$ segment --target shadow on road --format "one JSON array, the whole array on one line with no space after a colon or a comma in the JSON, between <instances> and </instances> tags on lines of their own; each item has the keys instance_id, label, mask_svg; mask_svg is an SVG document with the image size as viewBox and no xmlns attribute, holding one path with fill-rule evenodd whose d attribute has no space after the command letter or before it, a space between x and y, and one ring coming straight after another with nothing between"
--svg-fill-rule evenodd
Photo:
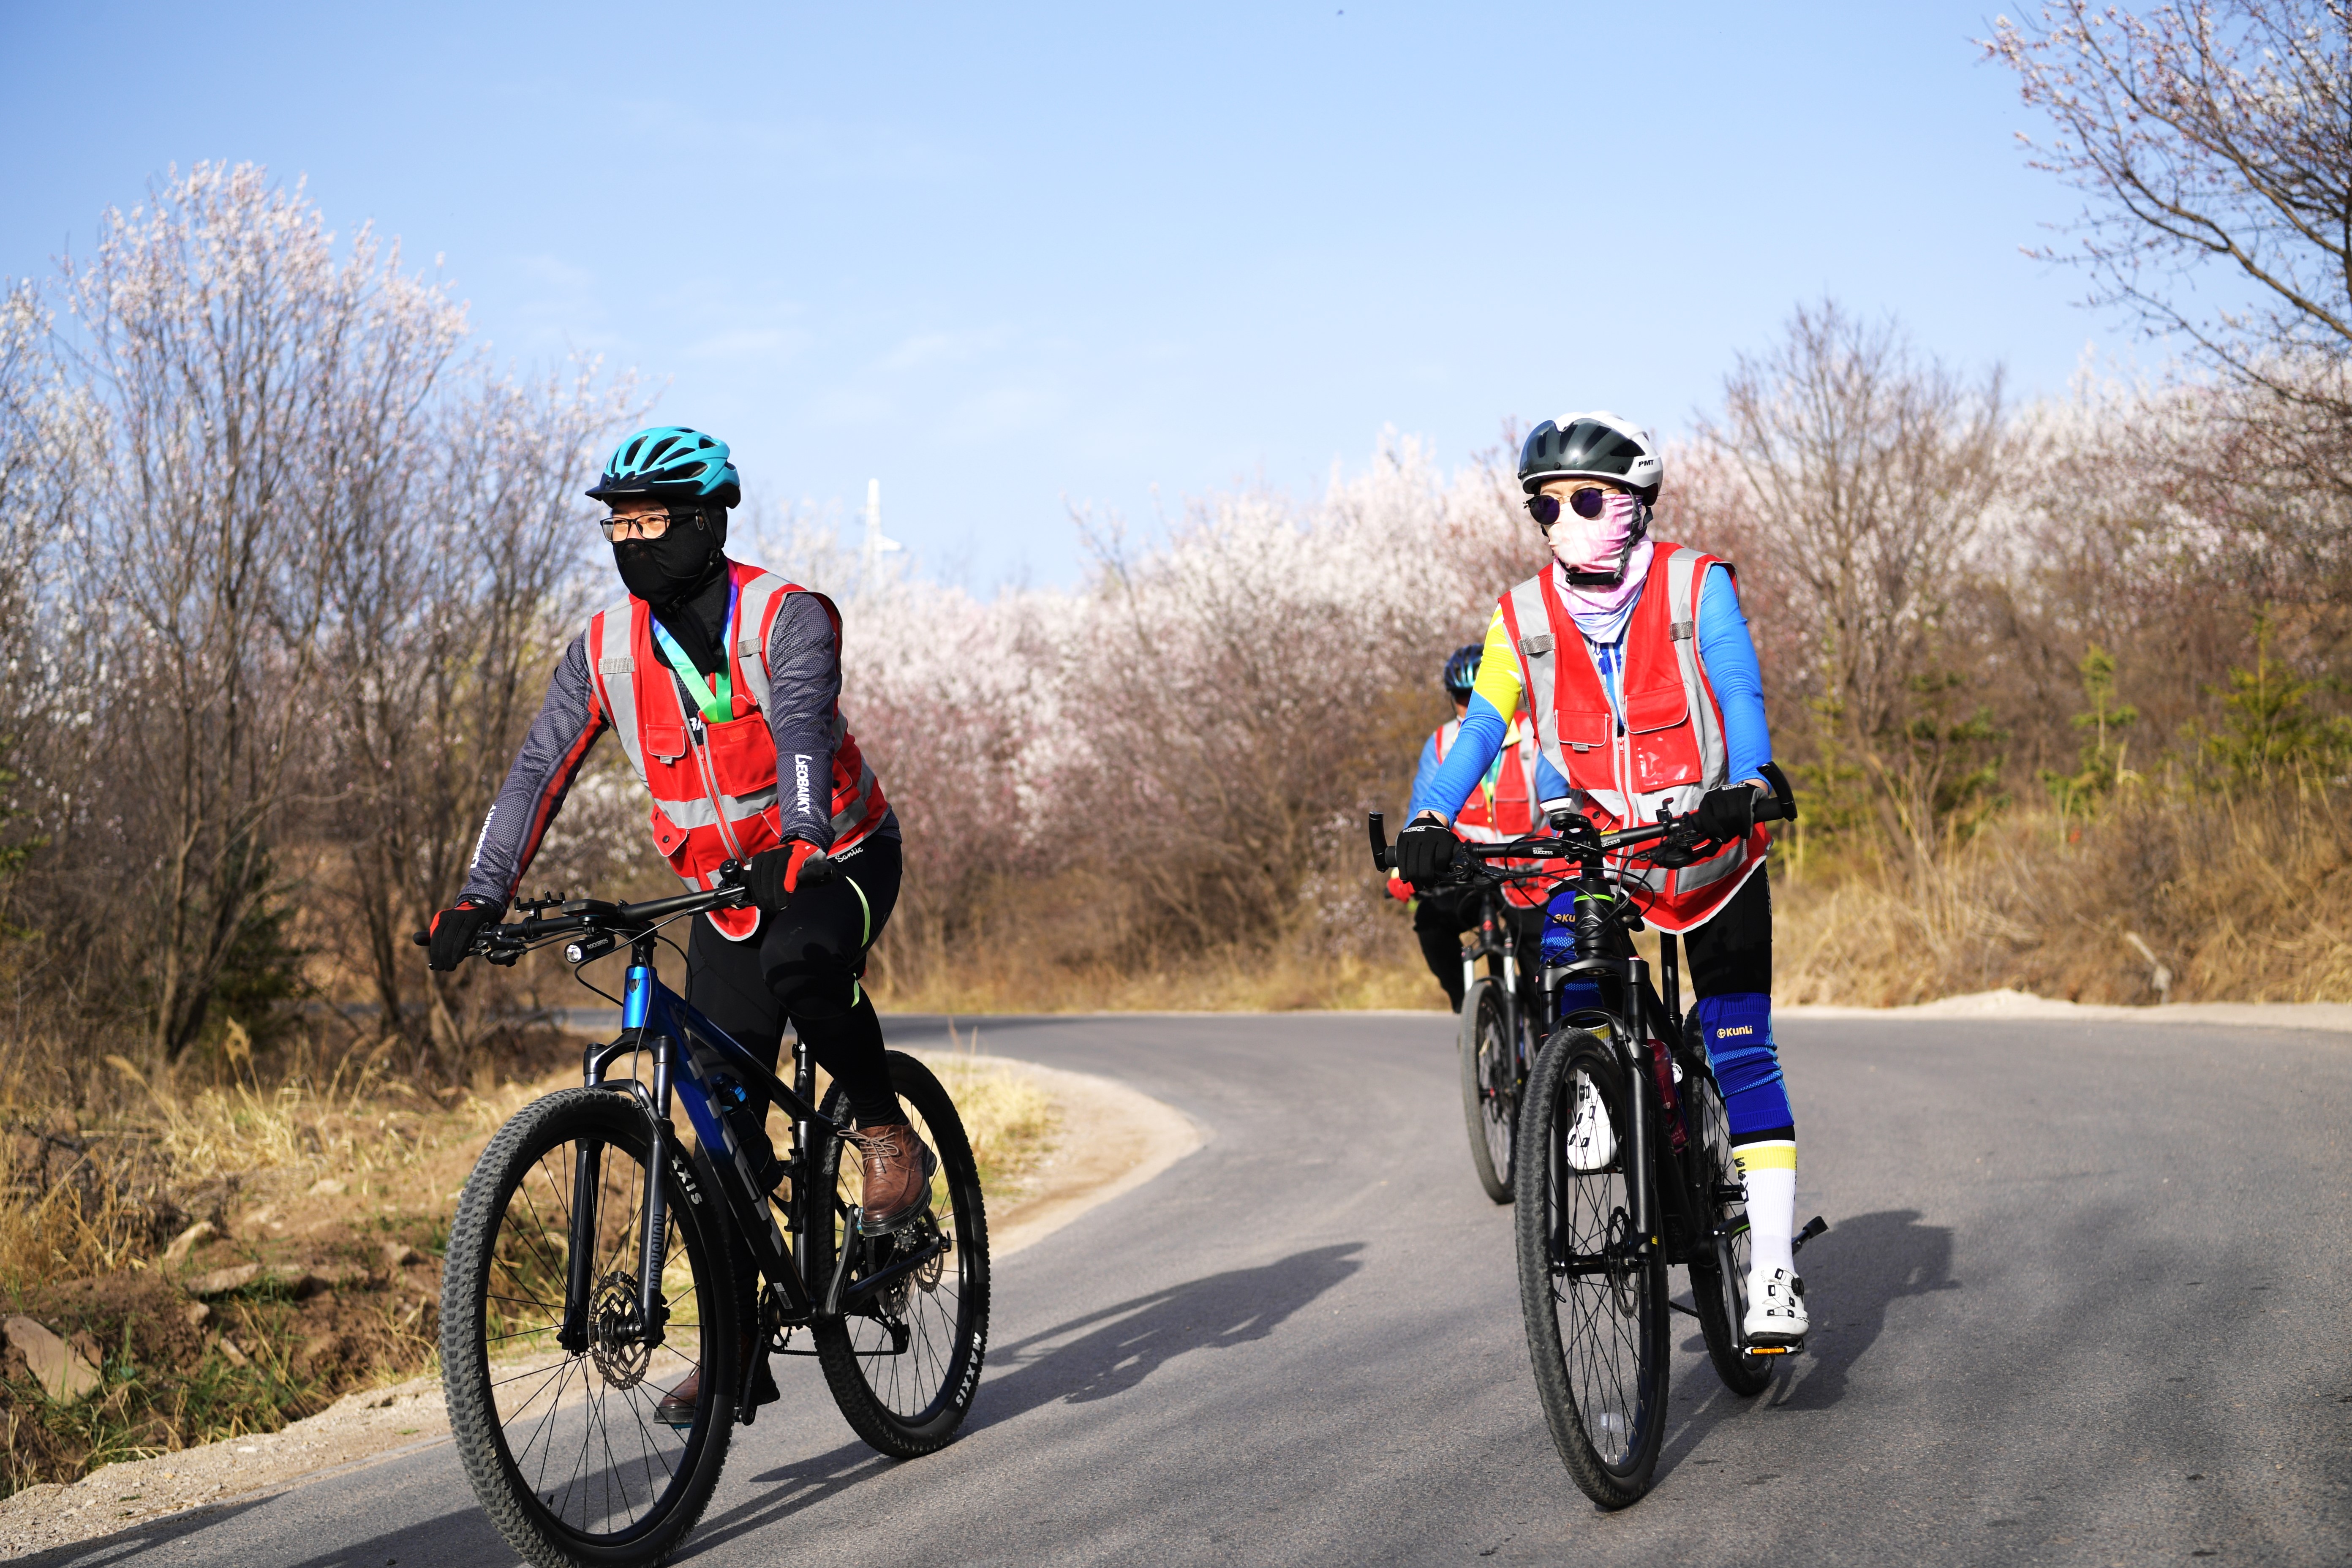
<instances>
[{"instance_id":1,"label":"shadow on road","mask_svg":"<svg viewBox=\"0 0 2352 1568\"><path fill-rule=\"evenodd\" d=\"M1879 1211L1843 1220L1808 1248L1802 1260L1814 1329L1792 1374L1776 1380L1758 1400L1777 1409L1825 1409L1843 1396L1850 1370L1882 1335L1889 1306L1897 1300L1962 1288L1949 1274L1953 1238L1950 1227L1921 1225L1918 1210ZM1703 1361L1686 1375L1698 1379L1695 1404L1668 1434L1656 1475L1662 1481L1720 1421L1736 1417L1749 1405L1723 1388L1708 1363ZM1704 1355L1703 1338L1692 1334L1682 1348Z\"/></svg>"},{"instance_id":2,"label":"shadow on road","mask_svg":"<svg viewBox=\"0 0 2352 1568\"><path fill-rule=\"evenodd\" d=\"M992 1351L992 1362L1014 1363L1010 1373L984 1378L973 1415L975 1426L1002 1423L1049 1403L1081 1404L1113 1397L1135 1386L1164 1363L1193 1350L1218 1349L1265 1338L1289 1316L1359 1270L1361 1243L1347 1243L1300 1252L1270 1264L1209 1276L1101 1309Z\"/></svg>"},{"instance_id":3,"label":"shadow on road","mask_svg":"<svg viewBox=\"0 0 2352 1568\"><path fill-rule=\"evenodd\" d=\"M1259 1268L1234 1270L1177 1285L1088 1313L1035 1334L993 1347L968 1431L1006 1421L1050 1403L1080 1404L1110 1398L1133 1387L1165 1363L1190 1351L1219 1349L1264 1338L1292 1314L1358 1270L1359 1242L1306 1251ZM892 1464L862 1443L851 1443L824 1454L763 1471L753 1481L781 1489L703 1522L678 1557L682 1562L888 1471Z\"/></svg>"},{"instance_id":4,"label":"shadow on road","mask_svg":"<svg viewBox=\"0 0 2352 1568\"><path fill-rule=\"evenodd\" d=\"M1825 1409L1844 1394L1848 1372L1884 1331L1888 1307L1897 1300L1963 1288L1949 1274L1954 1234L1949 1227L1922 1225L1917 1210L1878 1211L1843 1221L1809 1247L1804 1259L1809 1304L1815 1324L1799 1375L1765 1394L1776 1406L1791 1409Z\"/></svg>"}]
</instances>

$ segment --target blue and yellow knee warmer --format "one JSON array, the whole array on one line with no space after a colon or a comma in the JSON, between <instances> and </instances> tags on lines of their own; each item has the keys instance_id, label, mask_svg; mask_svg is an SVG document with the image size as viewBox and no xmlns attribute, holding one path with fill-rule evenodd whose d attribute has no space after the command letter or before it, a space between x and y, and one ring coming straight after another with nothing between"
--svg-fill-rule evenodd
<instances>
[{"instance_id":1,"label":"blue and yellow knee warmer","mask_svg":"<svg viewBox=\"0 0 2352 1568\"><path fill-rule=\"evenodd\" d=\"M1795 1162L1793 1118L1770 1026L1770 997L1765 994L1736 993L1699 998L1695 1009L1713 1070L1724 1095L1733 1150L1743 1172L1751 1167L1793 1169Z\"/></svg>"}]
</instances>

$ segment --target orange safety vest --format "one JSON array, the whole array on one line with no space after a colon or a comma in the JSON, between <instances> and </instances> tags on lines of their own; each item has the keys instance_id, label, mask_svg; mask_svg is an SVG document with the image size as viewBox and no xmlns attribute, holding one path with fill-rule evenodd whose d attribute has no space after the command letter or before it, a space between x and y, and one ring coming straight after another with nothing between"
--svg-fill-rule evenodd
<instances>
[{"instance_id":1,"label":"orange safety vest","mask_svg":"<svg viewBox=\"0 0 2352 1568\"><path fill-rule=\"evenodd\" d=\"M777 752L765 713L772 685L767 656L772 623L790 595L813 592L759 568L730 561L736 598L735 618L727 630L732 718L707 723L654 645L650 606L634 596L600 611L589 620L585 644L596 700L654 801L649 822L656 847L689 888L709 888L726 861L742 862L782 843ZM836 855L868 836L887 812L884 793L836 707L830 718L833 745L830 807ZM748 940L760 927L758 909L709 910L711 924L730 940ZM842 618L829 597L813 593L833 625L837 657ZM794 787L805 795L813 781L799 777Z\"/></svg>"},{"instance_id":2,"label":"orange safety vest","mask_svg":"<svg viewBox=\"0 0 2352 1568\"><path fill-rule=\"evenodd\" d=\"M1716 556L1660 542L1626 631L1622 681L1622 720L1612 708L1584 640L1558 590L1550 569L1509 589L1498 605L1513 647L1541 753L1571 787L1565 804L1582 811L1603 831L1657 820L1662 806L1686 815L1706 793L1731 783L1721 709L1702 664L1696 637L1699 599ZM1689 866L1669 869L1634 858L1612 858L1629 889L1647 889L1644 917L1663 931L1680 934L1706 922L1762 863L1769 831L1763 826Z\"/></svg>"},{"instance_id":3,"label":"orange safety vest","mask_svg":"<svg viewBox=\"0 0 2352 1568\"><path fill-rule=\"evenodd\" d=\"M1490 788L1483 779L1462 805L1452 825L1459 837L1470 842L1500 843L1538 832L1542 823L1534 800L1537 747L1534 727L1522 721L1515 722L1516 738L1507 734ZM1508 901L1528 908L1542 907L1552 890L1549 883L1506 883L1502 893ZM1458 734L1461 721L1447 721L1433 737L1436 758L1442 763ZM1496 863L1496 868L1526 868L1527 862Z\"/></svg>"}]
</instances>

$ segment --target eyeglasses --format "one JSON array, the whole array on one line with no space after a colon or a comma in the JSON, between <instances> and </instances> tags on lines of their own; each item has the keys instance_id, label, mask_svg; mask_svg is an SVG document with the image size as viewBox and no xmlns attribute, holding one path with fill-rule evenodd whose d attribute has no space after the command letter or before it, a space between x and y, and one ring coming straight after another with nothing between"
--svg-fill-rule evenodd
<instances>
[{"instance_id":1,"label":"eyeglasses","mask_svg":"<svg viewBox=\"0 0 2352 1568\"><path fill-rule=\"evenodd\" d=\"M608 542L635 539L650 541L661 538L671 525L673 519L667 512L656 511L630 514L611 514L599 520L599 525Z\"/></svg>"},{"instance_id":2,"label":"eyeglasses","mask_svg":"<svg viewBox=\"0 0 2352 1568\"><path fill-rule=\"evenodd\" d=\"M1570 492L1568 498L1569 506L1580 517L1590 521L1601 516L1611 490L1609 487L1595 484L1578 488ZM1539 494L1527 499L1525 506L1540 529L1548 530L1559 521L1560 514L1560 498L1549 494Z\"/></svg>"}]
</instances>

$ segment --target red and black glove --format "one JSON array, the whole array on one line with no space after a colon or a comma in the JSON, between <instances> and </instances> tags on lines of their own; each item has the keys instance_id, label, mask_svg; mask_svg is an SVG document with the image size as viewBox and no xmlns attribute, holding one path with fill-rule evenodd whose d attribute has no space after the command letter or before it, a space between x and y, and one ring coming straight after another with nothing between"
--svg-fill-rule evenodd
<instances>
[{"instance_id":1,"label":"red and black glove","mask_svg":"<svg viewBox=\"0 0 2352 1568\"><path fill-rule=\"evenodd\" d=\"M428 963L430 970L441 972L454 971L470 951L475 939L483 928L497 923L506 910L504 901L468 898L435 914L428 928Z\"/></svg>"},{"instance_id":2,"label":"red and black glove","mask_svg":"<svg viewBox=\"0 0 2352 1568\"><path fill-rule=\"evenodd\" d=\"M820 885L831 879L834 864L816 845L797 839L754 856L745 867L744 883L752 903L762 910L780 911L802 887Z\"/></svg>"}]
</instances>

